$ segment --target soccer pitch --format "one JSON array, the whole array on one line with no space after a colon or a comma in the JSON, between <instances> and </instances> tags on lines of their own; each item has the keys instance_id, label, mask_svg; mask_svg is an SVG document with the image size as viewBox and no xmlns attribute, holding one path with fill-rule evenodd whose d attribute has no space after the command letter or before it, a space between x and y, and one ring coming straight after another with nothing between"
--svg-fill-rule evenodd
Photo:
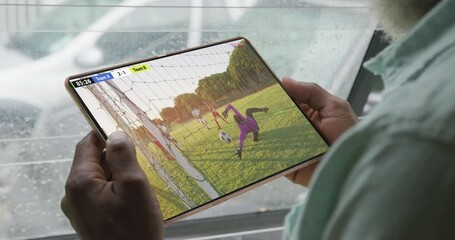
<instances>
[{"instance_id":1,"label":"soccer pitch","mask_svg":"<svg viewBox=\"0 0 455 240\"><path fill-rule=\"evenodd\" d=\"M198 169L221 195L226 194L263 178L280 170L294 165L306 159L326 151L327 146L303 115L287 97L278 83L231 103L243 114L247 108L255 107L259 108L268 107L269 109L267 113L260 112L253 114L259 126L259 142L254 142L250 133L244 143L242 159L237 159L235 152L238 146L239 130L230 111L227 125L223 120L218 119L223 131L229 132L233 142L226 144L219 139L217 127L210 111L203 116L208 122L209 130L195 119L190 120L183 124L173 126L171 134L181 146L185 155L189 158L194 167ZM185 205L180 200L153 171L145 170L160 202L164 218L168 218L186 210ZM171 174L184 192L195 204L199 205L211 200L208 196L185 172L175 161L166 160L161 163ZM143 169L147 169L146 158L138 152L139 161ZM224 111L225 105L217 109L219 113Z\"/></svg>"}]
</instances>

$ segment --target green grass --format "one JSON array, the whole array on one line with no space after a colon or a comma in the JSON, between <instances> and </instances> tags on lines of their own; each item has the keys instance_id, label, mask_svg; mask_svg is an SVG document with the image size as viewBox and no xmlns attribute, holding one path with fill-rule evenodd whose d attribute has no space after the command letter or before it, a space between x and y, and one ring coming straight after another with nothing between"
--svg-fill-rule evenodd
<instances>
[{"instance_id":1,"label":"green grass","mask_svg":"<svg viewBox=\"0 0 455 240\"><path fill-rule=\"evenodd\" d=\"M177 194L173 193L166 185L163 181L153 169L148 167L148 161L142 152L137 148L136 150L137 154L137 158L140 166L144 171L157 197L164 219L174 216L184 211L188 210L187 208L179 198Z\"/></svg>"},{"instance_id":2,"label":"green grass","mask_svg":"<svg viewBox=\"0 0 455 240\"><path fill-rule=\"evenodd\" d=\"M327 146L310 124L290 100L279 84L272 86L231 103L243 114L248 107L268 107L269 111L265 113L260 112L253 114L260 128L259 136L260 142L252 142L252 134L248 135L244 143L242 160L237 159L234 153L238 145L239 131L237 126L232 117L233 113L229 112L228 125L220 119L218 120L223 129L231 135L233 142L226 144L219 140L217 127L210 112L203 116L209 123L209 130L196 120L192 120L173 129L171 133L183 147L187 149L185 152L193 163L208 179L220 193L224 194L261 179L271 174L294 165L306 159L326 151ZM225 110L225 106L218 108L219 113Z\"/></svg>"},{"instance_id":3,"label":"green grass","mask_svg":"<svg viewBox=\"0 0 455 240\"><path fill-rule=\"evenodd\" d=\"M225 194L266 177L276 172L298 164L303 160L327 151L327 146L310 124L303 116L279 85L277 84L231 103L243 114L248 107L269 107L268 113L260 112L253 114L260 128L259 135L260 142L254 142L250 133L244 143L242 160L236 159L235 152L238 146L239 132L238 128L232 117L233 113L229 113L227 125L222 119L218 120L223 130L229 133L234 140L228 144L224 143L219 139L217 127L210 112L203 116L209 123L210 130L194 119L183 124L174 126L170 134L175 138L184 150L190 161L207 179L219 193ZM166 188L164 183L155 172L147 169L145 157L138 151L139 162L146 173L157 194L165 219L187 210L183 203L171 189ZM175 161L160 157L160 161L163 167L169 172L188 198L198 205L202 204L210 200L209 196L197 185ZM153 152L159 152L153 144L148 145ZM219 114L224 111L225 105L218 109Z\"/></svg>"},{"instance_id":4,"label":"green grass","mask_svg":"<svg viewBox=\"0 0 455 240\"><path fill-rule=\"evenodd\" d=\"M195 181L186 174L184 170L176 161L167 159L164 156L157 159L161 162L160 163L168 172L172 176L175 181L180 187L187 197L192 200L195 205L200 205L212 199L204 192L202 188L200 188L196 181ZM153 152L159 152L158 148L152 143L149 146Z\"/></svg>"}]
</instances>

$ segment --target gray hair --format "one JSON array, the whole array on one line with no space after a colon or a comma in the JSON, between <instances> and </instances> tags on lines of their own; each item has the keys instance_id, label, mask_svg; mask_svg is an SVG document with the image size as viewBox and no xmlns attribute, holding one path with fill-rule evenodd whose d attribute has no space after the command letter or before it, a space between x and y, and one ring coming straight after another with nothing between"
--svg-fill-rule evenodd
<instances>
[{"instance_id":1,"label":"gray hair","mask_svg":"<svg viewBox=\"0 0 455 240\"><path fill-rule=\"evenodd\" d=\"M441 1L439 0L372 0L373 8L379 18L380 23L382 28L387 34L390 40L394 41L400 38L408 32L418 21L438 3Z\"/></svg>"}]
</instances>

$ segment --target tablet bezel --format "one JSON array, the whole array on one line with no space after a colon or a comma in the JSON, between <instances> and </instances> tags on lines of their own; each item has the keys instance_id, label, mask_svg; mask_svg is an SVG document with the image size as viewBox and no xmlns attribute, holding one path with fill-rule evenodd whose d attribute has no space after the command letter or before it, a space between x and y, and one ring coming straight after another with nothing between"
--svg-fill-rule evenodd
<instances>
[{"instance_id":1,"label":"tablet bezel","mask_svg":"<svg viewBox=\"0 0 455 240\"><path fill-rule=\"evenodd\" d=\"M65 79L65 87L83 115L92 128L101 140L105 141L107 140L107 136L88 108L74 88L70 86L70 81L76 79L103 72L110 71L120 68L155 60L172 56L226 43L239 40L245 40L251 47L267 68L273 75L277 82L283 87L280 80L247 38L240 36L209 44L170 53L124 63L103 68L79 74L73 75ZM293 166L287 168L268 176L240 188L196 207L183 212L168 219L164 219L165 225L169 225L175 222L221 203L227 200L258 187L264 184L295 171L313 164L319 161L324 153L321 153ZM317 127L316 127L299 107L297 103L291 98L295 105L306 119L317 132L327 145L328 148L331 145Z\"/></svg>"}]
</instances>

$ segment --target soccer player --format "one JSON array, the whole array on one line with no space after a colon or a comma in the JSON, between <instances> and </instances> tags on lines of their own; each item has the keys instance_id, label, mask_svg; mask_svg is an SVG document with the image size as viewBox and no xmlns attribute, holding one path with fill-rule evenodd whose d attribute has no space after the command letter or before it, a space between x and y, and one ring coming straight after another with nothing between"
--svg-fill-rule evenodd
<instances>
[{"instance_id":1,"label":"soccer player","mask_svg":"<svg viewBox=\"0 0 455 240\"><path fill-rule=\"evenodd\" d=\"M382 75L387 93L382 101L360 123L348 103L330 94L317 85L297 82L285 78L282 85L332 145L319 164L312 164L288 175L293 182L307 186L311 178L311 183L306 199L294 207L287 216L283 231L283 239L327 240L354 239L455 239L454 223L455 215L455 160L455 135L453 94L455 90L454 72L455 52L455 0L372 0L373 9L380 12L382 28L396 41L368 64L373 71ZM81 239L140 239L163 240L164 228L159 206L148 181L138 164L132 143L128 136L115 133L110 136L105 145L92 133L78 144L62 202L62 209ZM112 173L113 179L105 180L106 169L100 163L103 159ZM101 154L106 148L106 155Z\"/></svg>"},{"instance_id":2,"label":"soccer player","mask_svg":"<svg viewBox=\"0 0 455 240\"><path fill-rule=\"evenodd\" d=\"M236 156L241 160L242 156L243 143L248 133L252 132L253 136L253 141L259 141L258 135L259 131L259 126L254 118L253 113L259 112L263 112L267 113L268 109L267 107L263 108L248 108L245 113L246 117L241 114L232 104L228 104L225 110L222 114L226 119L229 111L232 110L234 113L233 117L236 122L238 126L240 131L239 144L238 148L236 151Z\"/></svg>"},{"instance_id":3,"label":"soccer player","mask_svg":"<svg viewBox=\"0 0 455 240\"><path fill-rule=\"evenodd\" d=\"M196 108L192 110L192 115L202 124L208 129L211 129L208 126L207 122L202 115L200 110Z\"/></svg>"},{"instance_id":4,"label":"soccer player","mask_svg":"<svg viewBox=\"0 0 455 240\"><path fill-rule=\"evenodd\" d=\"M218 127L218 129L221 129L219 122L218 123L217 119L220 118L226 123L228 123L224 117L219 114L214 106L210 103L206 101L205 102L208 108L211 112L215 122L216 122L216 123Z\"/></svg>"}]
</instances>

